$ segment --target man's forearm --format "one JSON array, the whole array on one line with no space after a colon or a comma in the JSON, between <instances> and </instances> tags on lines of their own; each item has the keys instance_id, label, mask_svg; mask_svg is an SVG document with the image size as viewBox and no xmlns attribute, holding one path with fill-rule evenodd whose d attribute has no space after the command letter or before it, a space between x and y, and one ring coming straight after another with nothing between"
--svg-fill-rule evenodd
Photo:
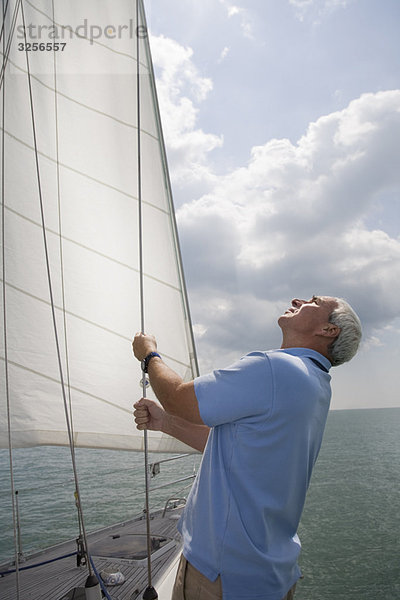
<instances>
[{"instance_id":1,"label":"man's forearm","mask_svg":"<svg viewBox=\"0 0 400 600\"><path fill-rule=\"evenodd\" d=\"M204 425L201 417L193 381L189 382L184 382L182 378L163 362L159 355L154 355L157 350L157 344L154 336L141 333L136 333L132 346L135 357L141 361L146 360L146 366L151 385L154 392L159 401L166 412L182 418L191 423ZM149 360L145 359L149 356Z\"/></svg>"},{"instance_id":2,"label":"man's forearm","mask_svg":"<svg viewBox=\"0 0 400 600\"><path fill-rule=\"evenodd\" d=\"M166 414L162 431L167 434L190 446L199 452L203 452L207 441L210 429L205 425L200 425L189 422L177 416Z\"/></svg>"},{"instance_id":3,"label":"man's forearm","mask_svg":"<svg viewBox=\"0 0 400 600\"><path fill-rule=\"evenodd\" d=\"M176 403L177 392L180 386L183 382L183 379L169 367L158 357L151 358L148 368L148 374L151 386L157 398L165 410L169 413L173 413Z\"/></svg>"},{"instance_id":4,"label":"man's forearm","mask_svg":"<svg viewBox=\"0 0 400 600\"><path fill-rule=\"evenodd\" d=\"M148 373L151 386L157 398L167 413L177 416L191 423L204 425L200 415L199 408L195 393L193 381L187 383L158 357L151 358L148 368Z\"/></svg>"}]
</instances>

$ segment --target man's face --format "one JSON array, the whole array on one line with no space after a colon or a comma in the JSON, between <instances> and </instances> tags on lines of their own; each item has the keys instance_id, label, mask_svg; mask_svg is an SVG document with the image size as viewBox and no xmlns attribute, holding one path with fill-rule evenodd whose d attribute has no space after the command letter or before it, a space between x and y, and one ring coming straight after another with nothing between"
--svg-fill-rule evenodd
<instances>
[{"instance_id":1,"label":"man's face","mask_svg":"<svg viewBox=\"0 0 400 600\"><path fill-rule=\"evenodd\" d=\"M311 334L328 323L330 314L337 306L337 302L335 298L324 296L314 296L309 300L293 299L290 306L278 320L278 323L282 329L304 334Z\"/></svg>"}]
</instances>

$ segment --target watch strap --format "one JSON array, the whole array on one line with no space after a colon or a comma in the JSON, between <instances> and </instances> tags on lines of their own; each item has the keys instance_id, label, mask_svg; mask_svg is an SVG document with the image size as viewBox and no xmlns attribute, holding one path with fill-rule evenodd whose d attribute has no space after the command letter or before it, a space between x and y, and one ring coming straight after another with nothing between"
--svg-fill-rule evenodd
<instances>
[{"instance_id":1,"label":"watch strap","mask_svg":"<svg viewBox=\"0 0 400 600\"><path fill-rule=\"evenodd\" d=\"M142 370L144 373L148 373L148 366L150 361L153 357L157 357L161 358L160 354L156 352L151 352L141 361Z\"/></svg>"}]
</instances>

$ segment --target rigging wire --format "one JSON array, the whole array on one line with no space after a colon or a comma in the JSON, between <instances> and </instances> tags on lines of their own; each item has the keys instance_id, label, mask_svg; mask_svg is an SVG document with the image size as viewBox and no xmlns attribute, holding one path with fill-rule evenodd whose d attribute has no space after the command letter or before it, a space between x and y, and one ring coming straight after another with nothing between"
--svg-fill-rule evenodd
<instances>
[{"instance_id":1,"label":"rigging wire","mask_svg":"<svg viewBox=\"0 0 400 600\"><path fill-rule=\"evenodd\" d=\"M2 204L1 208L2 220L1 231L2 229L2 276L3 322L4 357L5 379L5 388L7 419L8 437L8 448L10 472L10 480L12 511L15 563L16 581L16 590L17 600L20 598L20 570L19 566L20 550L20 537L18 534L17 499L15 485L13 463L13 449L11 427L10 392L9 384L8 351L7 322L7 305L6 282L6 258L5 235L5 108L6 98L5 83L2 87L2 133L1 146L2 150L1 169L1 188ZM3 35L8 4L3 9L2 43L3 45L3 61L2 70L4 71L6 65L5 50L5 36Z\"/></svg>"},{"instance_id":2,"label":"rigging wire","mask_svg":"<svg viewBox=\"0 0 400 600\"><path fill-rule=\"evenodd\" d=\"M0 74L0 88L3 84L5 69L7 65L12 42L14 34L15 27L20 6L21 6L22 0L17 0L17 1L14 7L14 11L12 16L9 36L7 41L7 45L4 49L4 39L3 40L3 62ZM1 36L4 38L5 18L4 18L1 32ZM4 15L6 14L8 7L9 2L7 2Z\"/></svg>"},{"instance_id":3,"label":"rigging wire","mask_svg":"<svg viewBox=\"0 0 400 600\"><path fill-rule=\"evenodd\" d=\"M70 380L69 350L68 345L65 293L64 260L63 247L62 225L61 204L60 172L59 149L59 136L58 107L57 66L56 51L53 49L54 98L55 129L56 171L57 193L58 219L59 235L60 269L62 308L63 321L64 343L66 371L66 376L69 406L69 422L71 430L71 452L75 454L74 429L72 413L72 400ZM75 490L75 495L78 518L79 534L80 540L83 536L83 529L81 515L78 505L81 499ZM54 0L52 0L52 22L55 23L55 15ZM67 412L65 417L68 419Z\"/></svg>"},{"instance_id":4,"label":"rigging wire","mask_svg":"<svg viewBox=\"0 0 400 600\"><path fill-rule=\"evenodd\" d=\"M0 31L0 43L3 39L3 35L5 26L5 17L7 13L9 0L7 0L5 6L4 5L4 0L3 1L3 20ZM3 52L4 50L4 42L3 44Z\"/></svg>"},{"instance_id":5,"label":"rigging wire","mask_svg":"<svg viewBox=\"0 0 400 600\"><path fill-rule=\"evenodd\" d=\"M143 246L143 221L142 198L142 181L141 172L142 168L141 157L141 109L140 54L140 41L143 34L143 27L140 26L139 0L136 0L136 88L137 118L137 181L138 203L138 224L139 230L138 234L139 244L139 264L141 332L145 334L144 292ZM147 557L147 570L148 578L147 587L142 597L146 600L152 600L159 597L152 584L151 553L151 539L150 524L149 501L149 472L148 449L148 434L147 429L143 429L144 441L144 459L145 481L145 505L146 527ZM144 399L146 396L146 389L147 381L145 372L143 370L142 375L142 392Z\"/></svg>"},{"instance_id":6,"label":"rigging wire","mask_svg":"<svg viewBox=\"0 0 400 600\"><path fill-rule=\"evenodd\" d=\"M77 507L80 514L84 546L86 554L88 555L88 546L86 533L83 516L75 456L71 426L68 411L68 407L65 387L65 382L61 357L60 345L56 317L51 274L45 220L41 180L39 163L38 148L36 130L36 122L34 109L32 83L30 66L28 52L24 51L26 55L27 73L31 118L32 123L33 143L34 148L39 201L43 238L45 259L53 325L61 388L64 406L69 441L77 498L78 498ZM21 12L23 24L25 46L26 48L26 33L23 3L21 3ZM93 577L92 567L88 559L87 564L89 575L89 579Z\"/></svg>"}]
</instances>

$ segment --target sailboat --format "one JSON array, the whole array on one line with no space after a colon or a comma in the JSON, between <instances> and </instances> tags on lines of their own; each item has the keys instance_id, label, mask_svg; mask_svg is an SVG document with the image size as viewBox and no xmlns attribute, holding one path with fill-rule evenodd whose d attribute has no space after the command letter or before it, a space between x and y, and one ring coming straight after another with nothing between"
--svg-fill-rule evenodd
<instances>
[{"instance_id":1,"label":"sailboat","mask_svg":"<svg viewBox=\"0 0 400 600\"><path fill-rule=\"evenodd\" d=\"M79 474L74 463L75 448L101 448L145 452L187 452L191 449L159 432L139 432L133 427L132 404L145 392L152 397L139 365L130 352L132 336L141 329L155 334L164 360L187 381L196 376L198 369L161 126L143 0L78 0L8 0L3 2L0 48L2 59L0 82L2 227L1 255L2 303L1 335L0 446L9 450L11 492L13 496L14 448L37 446L70 446L79 497ZM1 567L0 598L28 598L57 600L84 597L138 598L151 587L144 574L146 559L149 572L156 562L158 597L169 598L160 577L171 582L170 566L176 564L180 546L174 531L180 508L175 502L152 519L152 526L164 528L161 535L149 533L149 510L146 515L147 559L131 550L113 554L115 544L145 533L143 515L92 536L79 535L79 547L59 545L19 565L17 548L13 566ZM99 571L112 572L114 555L124 564L124 583L98 591ZM13 507L14 529L18 527L14 500ZM78 496L78 512L83 518L84 511ZM76 555L89 569L76 564ZM155 548L151 558L149 539ZM58 562L53 559L71 553Z\"/></svg>"}]
</instances>

